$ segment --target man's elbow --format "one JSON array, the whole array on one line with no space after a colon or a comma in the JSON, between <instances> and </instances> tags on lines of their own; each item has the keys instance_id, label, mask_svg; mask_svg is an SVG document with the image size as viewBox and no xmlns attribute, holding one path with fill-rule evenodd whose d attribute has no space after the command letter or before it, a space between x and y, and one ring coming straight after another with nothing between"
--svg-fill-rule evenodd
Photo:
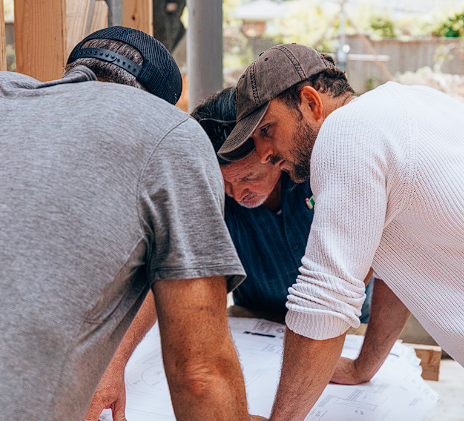
<instances>
[{"instance_id":1,"label":"man's elbow","mask_svg":"<svg viewBox=\"0 0 464 421\"><path fill-rule=\"evenodd\" d=\"M177 366L175 370L168 375L168 382L173 391L180 391L180 389L194 397L201 398L211 393L211 391L219 388L232 377L237 374L237 366L230 361L223 361L195 362L191 362Z\"/></svg>"}]
</instances>

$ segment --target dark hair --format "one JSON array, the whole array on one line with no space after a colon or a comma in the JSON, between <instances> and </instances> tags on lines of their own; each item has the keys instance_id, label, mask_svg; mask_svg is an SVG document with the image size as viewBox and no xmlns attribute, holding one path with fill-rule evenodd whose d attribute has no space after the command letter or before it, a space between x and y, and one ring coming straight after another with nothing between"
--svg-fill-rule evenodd
<instances>
[{"instance_id":1,"label":"dark hair","mask_svg":"<svg viewBox=\"0 0 464 421\"><path fill-rule=\"evenodd\" d=\"M204 118L208 118L226 121L231 121L236 119L235 103L236 101L236 92L235 88L230 87L222 90L208 97L202 102L192 111L191 116L198 121Z\"/></svg>"},{"instance_id":2,"label":"dark hair","mask_svg":"<svg viewBox=\"0 0 464 421\"><path fill-rule=\"evenodd\" d=\"M235 109L236 97L236 92L235 88L226 88L208 97L193 110L191 116L196 119L207 133L211 141L216 152L220 149L223 144L235 125L236 113ZM219 165L225 165L231 163L218 157Z\"/></svg>"},{"instance_id":3,"label":"dark hair","mask_svg":"<svg viewBox=\"0 0 464 421\"><path fill-rule=\"evenodd\" d=\"M145 89L141 83L137 80L135 76L126 71L120 67L111 63L92 58L80 58L65 66L65 74L78 65L83 65L93 71L97 77L112 82L127 85L142 89ZM117 53L127 58L137 64L142 66L143 60L142 54L135 48L127 44L120 41L105 39L93 39L85 43L81 48L99 48L109 50Z\"/></svg>"},{"instance_id":4,"label":"dark hair","mask_svg":"<svg viewBox=\"0 0 464 421\"><path fill-rule=\"evenodd\" d=\"M300 103L300 91L305 86L310 86L323 93L327 93L335 98L344 95L350 94L355 95L355 92L349 84L344 72L338 68L334 66L316 74L305 80L289 88L280 94L277 98L284 102L289 107L297 111L300 116L302 117L301 113L298 107ZM321 54L322 58L334 65L336 65L332 57L327 54Z\"/></svg>"}]
</instances>

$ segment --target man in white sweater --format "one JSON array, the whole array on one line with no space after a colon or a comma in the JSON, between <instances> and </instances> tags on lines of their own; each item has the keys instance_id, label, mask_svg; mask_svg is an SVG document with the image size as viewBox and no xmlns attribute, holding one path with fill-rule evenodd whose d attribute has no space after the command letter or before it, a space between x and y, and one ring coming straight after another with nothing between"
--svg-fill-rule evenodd
<instances>
[{"instance_id":1,"label":"man in white sweater","mask_svg":"<svg viewBox=\"0 0 464 421\"><path fill-rule=\"evenodd\" d=\"M328 382L341 351L346 330L359 324L359 311L364 298L364 279L370 267L385 281L386 296L399 298L392 307L392 315L404 304L436 340L456 361L464 364L464 105L433 89L417 86L404 86L390 82L356 98L344 75L324 56L305 46L290 44L271 48L250 65L240 79L237 88L237 125L218 154L227 160L239 160L255 148L260 161L272 163L288 173L297 182L310 177L315 200L315 216L297 281L289 291L286 340L281 379L271 420L303 420ZM391 314L381 314L376 328L388 325ZM392 320L392 336L399 334Z\"/></svg>"}]
</instances>

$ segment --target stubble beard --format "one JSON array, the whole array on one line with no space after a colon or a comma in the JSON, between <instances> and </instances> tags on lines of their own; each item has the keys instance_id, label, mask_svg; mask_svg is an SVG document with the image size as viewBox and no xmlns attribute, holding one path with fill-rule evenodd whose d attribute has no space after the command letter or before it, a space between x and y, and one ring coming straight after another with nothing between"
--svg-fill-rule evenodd
<instances>
[{"instance_id":1,"label":"stubble beard","mask_svg":"<svg viewBox=\"0 0 464 421\"><path fill-rule=\"evenodd\" d=\"M243 202L238 202L239 204L240 205L246 208L250 208L249 209L258 207L259 206L260 206L267 200L268 196L264 196L259 198L258 199L251 202L246 203L248 202L241 203Z\"/></svg>"},{"instance_id":2,"label":"stubble beard","mask_svg":"<svg viewBox=\"0 0 464 421\"><path fill-rule=\"evenodd\" d=\"M310 178L310 167L311 155L319 130L313 128L307 123L303 121L300 121L294 137L294 146L288 150L292 160L289 163L293 166L288 172L291 179L298 184Z\"/></svg>"}]
</instances>

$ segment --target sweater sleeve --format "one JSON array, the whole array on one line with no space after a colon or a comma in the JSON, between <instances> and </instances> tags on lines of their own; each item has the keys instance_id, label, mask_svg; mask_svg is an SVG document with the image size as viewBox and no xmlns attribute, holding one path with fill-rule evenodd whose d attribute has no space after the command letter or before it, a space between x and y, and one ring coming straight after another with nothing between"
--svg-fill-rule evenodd
<instances>
[{"instance_id":1,"label":"sweater sleeve","mask_svg":"<svg viewBox=\"0 0 464 421\"><path fill-rule=\"evenodd\" d=\"M392 193L389 179L390 154L386 145L399 134L395 128L366 117L359 106L348 105L330 115L324 123L318 136L311 158L311 185L315 200L315 214L300 272L296 282L289 290L287 306L289 310L286 319L287 326L296 333L317 340L329 339L343 334L350 326L358 327L361 307L365 298L365 287L363 281L368 272L381 238L386 219L388 197Z\"/></svg>"}]
</instances>

